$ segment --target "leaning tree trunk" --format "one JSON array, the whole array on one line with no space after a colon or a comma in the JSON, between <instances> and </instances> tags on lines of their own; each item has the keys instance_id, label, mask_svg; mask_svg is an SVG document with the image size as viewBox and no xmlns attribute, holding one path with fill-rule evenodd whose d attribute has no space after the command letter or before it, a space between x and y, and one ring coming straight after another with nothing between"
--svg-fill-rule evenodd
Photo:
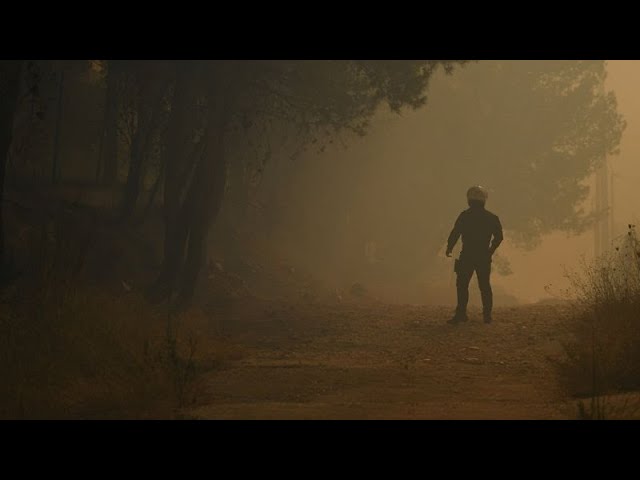
<instances>
[{"instance_id":1,"label":"leaning tree trunk","mask_svg":"<svg viewBox=\"0 0 640 480\"><path fill-rule=\"evenodd\" d=\"M181 309L188 306L192 298L200 271L205 259L206 248L208 233L211 225L220 211L226 182L226 165L224 153L224 137L227 124L229 100L225 95L228 90L218 83L215 93L209 97L210 105L210 112L206 128L204 150L199 156L196 167L192 172L177 168L175 156L168 158L165 195L166 219L165 255L162 271L156 285L156 299L161 300L177 294L173 308ZM180 201L183 186L187 186L185 201ZM180 178L180 182L169 181L175 177ZM176 95L181 89L176 85Z\"/></svg>"},{"instance_id":2,"label":"leaning tree trunk","mask_svg":"<svg viewBox=\"0 0 640 480\"><path fill-rule=\"evenodd\" d=\"M197 72L198 62L177 62L176 66L176 78L165 152L166 169L164 194L165 210L165 241L163 262L160 273L150 292L150 299L157 302L177 296L172 307L181 309L190 303L201 268L204 262L209 228L220 211L226 182L226 159L224 153L224 140L233 101L231 92L239 89L238 85L231 82L233 78L226 62L217 63L212 81L207 84L209 112L205 127L205 132L201 145L195 145L191 139L194 131L193 116L195 101L199 93ZM204 146L204 153L199 150L199 146ZM195 167L190 159L195 156Z\"/></svg>"},{"instance_id":3,"label":"leaning tree trunk","mask_svg":"<svg viewBox=\"0 0 640 480\"><path fill-rule=\"evenodd\" d=\"M17 60L12 61L2 61L0 69L0 82L2 86L0 93L0 201L0 266L5 265L4 232L4 227L2 214L4 206L4 188L7 158L12 139L13 121L16 109L19 92L21 67L23 61Z\"/></svg>"},{"instance_id":4,"label":"leaning tree trunk","mask_svg":"<svg viewBox=\"0 0 640 480\"><path fill-rule=\"evenodd\" d=\"M199 167L192 183L193 195L190 195L190 200L196 202L191 205L185 204L185 218L189 220L188 231L188 241L186 258L182 266L177 299L174 307L181 309L189 305L192 299L200 272L205 260L208 235L211 226L219 214L224 196L227 177L227 169L225 153L225 137L231 103L228 90L219 84L217 89L210 98L211 109L208 121L205 147Z\"/></svg>"},{"instance_id":5,"label":"leaning tree trunk","mask_svg":"<svg viewBox=\"0 0 640 480\"><path fill-rule=\"evenodd\" d=\"M160 115L160 110L165 84L164 80L153 75L154 69L141 71L139 79L138 124L132 140L128 175L124 191L124 196L121 214L121 220L126 221L132 217L135 211L143 183L145 163L149 153L155 128L157 127L157 120Z\"/></svg>"},{"instance_id":6,"label":"leaning tree trunk","mask_svg":"<svg viewBox=\"0 0 640 480\"><path fill-rule=\"evenodd\" d=\"M164 220L165 226L163 260L159 275L151 289L150 294L151 300L159 302L171 296L174 290L175 284L184 255L184 246L187 235L187 218L181 214L181 197L188 179L192 165L184 159L187 155L186 147L189 143L189 137L193 123L191 105L193 98L191 86L191 78L193 71L193 63L186 62L177 62L170 116L167 127L166 140L162 161L165 167L164 200Z\"/></svg>"},{"instance_id":7,"label":"leaning tree trunk","mask_svg":"<svg viewBox=\"0 0 640 480\"><path fill-rule=\"evenodd\" d=\"M220 212L226 183L226 161L224 153L224 122L219 122L210 138L209 144L211 148L206 149L202 161L202 176L196 178L194 185L197 189L194 195L195 204L190 206L192 214L187 217L190 221L186 260L185 260L180 281L180 288L176 305L180 308L188 305L192 299L201 269L206 259L207 240L210 228Z\"/></svg>"}]
</instances>

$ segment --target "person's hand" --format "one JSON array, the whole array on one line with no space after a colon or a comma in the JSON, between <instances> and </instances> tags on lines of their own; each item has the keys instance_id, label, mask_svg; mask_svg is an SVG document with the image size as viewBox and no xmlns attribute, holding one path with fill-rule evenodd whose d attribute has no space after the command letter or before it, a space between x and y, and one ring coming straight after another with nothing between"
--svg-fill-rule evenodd
<instances>
[{"instance_id":1,"label":"person's hand","mask_svg":"<svg viewBox=\"0 0 640 480\"><path fill-rule=\"evenodd\" d=\"M446 256L448 257L452 257L452 252L448 250L446 252Z\"/></svg>"}]
</instances>

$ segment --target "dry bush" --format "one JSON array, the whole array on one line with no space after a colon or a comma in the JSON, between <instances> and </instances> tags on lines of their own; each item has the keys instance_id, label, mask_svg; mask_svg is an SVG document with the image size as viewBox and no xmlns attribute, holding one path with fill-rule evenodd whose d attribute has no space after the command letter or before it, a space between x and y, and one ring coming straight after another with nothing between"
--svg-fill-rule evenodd
<instances>
[{"instance_id":1,"label":"dry bush","mask_svg":"<svg viewBox=\"0 0 640 480\"><path fill-rule=\"evenodd\" d=\"M590 397L589 408L583 405L580 416L586 418L605 418L607 409L605 395L640 390L640 251L634 228L631 224L626 239L612 252L590 265L585 265L581 273L570 275L577 298L575 315L570 326L571 339L565 343L566 359L559 367L563 382L571 394L581 397Z\"/></svg>"}]
</instances>

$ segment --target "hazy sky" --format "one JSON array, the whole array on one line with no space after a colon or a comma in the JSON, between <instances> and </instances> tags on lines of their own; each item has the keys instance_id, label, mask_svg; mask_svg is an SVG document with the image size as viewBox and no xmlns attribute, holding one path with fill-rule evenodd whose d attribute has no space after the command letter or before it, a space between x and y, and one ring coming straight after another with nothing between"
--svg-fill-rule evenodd
<instances>
[{"instance_id":1,"label":"hazy sky","mask_svg":"<svg viewBox=\"0 0 640 480\"><path fill-rule=\"evenodd\" d=\"M640 206L638 200L638 187L640 183L640 167L638 160L640 153L640 94L637 90L640 83L640 61L634 60L617 61L608 61L607 89L615 91L618 101L618 108L627 121L627 127L622 138L619 155L610 158L614 174L614 216L616 224L616 235L624 235L627 223L633 223L640 218ZM581 255L590 258L593 254L594 236L590 233L577 237L567 238L566 234L558 234L547 237L540 248L528 253L510 248L507 238L504 250L512 263L514 274L508 277L495 276L495 284L503 287L525 301L533 301L546 296L545 285L552 284L551 288L557 292L569 285L563 277L565 268L573 269L579 266ZM496 212L499 213L499 205L492 205Z\"/></svg>"}]
</instances>

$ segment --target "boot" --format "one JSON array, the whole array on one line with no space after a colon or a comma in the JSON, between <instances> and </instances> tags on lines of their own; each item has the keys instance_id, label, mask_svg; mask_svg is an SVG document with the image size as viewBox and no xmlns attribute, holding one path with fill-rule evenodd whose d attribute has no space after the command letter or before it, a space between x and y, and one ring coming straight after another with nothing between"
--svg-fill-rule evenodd
<instances>
[{"instance_id":1,"label":"boot","mask_svg":"<svg viewBox=\"0 0 640 480\"><path fill-rule=\"evenodd\" d=\"M468 317L467 317L466 313L460 313L456 312L454 316L449 320L446 322L449 324L455 325L456 324L462 323L468 321Z\"/></svg>"}]
</instances>

